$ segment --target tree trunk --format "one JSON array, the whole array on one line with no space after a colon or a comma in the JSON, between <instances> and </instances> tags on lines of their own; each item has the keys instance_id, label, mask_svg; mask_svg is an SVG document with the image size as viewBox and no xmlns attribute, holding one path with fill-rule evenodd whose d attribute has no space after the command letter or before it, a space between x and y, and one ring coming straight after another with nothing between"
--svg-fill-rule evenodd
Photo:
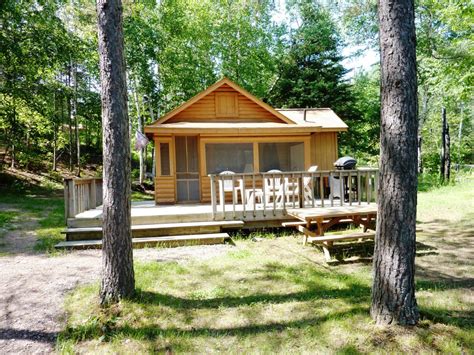
<instances>
[{"instance_id":1,"label":"tree trunk","mask_svg":"<svg viewBox=\"0 0 474 355\"><path fill-rule=\"evenodd\" d=\"M380 182L378 188L378 211L374 257L374 277L372 295L371 315L377 324L393 324L412 325L418 323L419 315L415 294L415 285L414 281L415 267L414 263L416 242L415 228L416 221L417 181L417 97L414 10L413 0L380 0L379 8L381 62L381 137Z\"/></svg>"},{"instance_id":2,"label":"tree trunk","mask_svg":"<svg viewBox=\"0 0 474 355\"><path fill-rule=\"evenodd\" d=\"M52 170L56 172L56 165L57 145L57 105L56 92L53 92L53 113L52 117L53 121L53 145L52 143L53 149Z\"/></svg>"},{"instance_id":3,"label":"tree trunk","mask_svg":"<svg viewBox=\"0 0 474 355\"><path fill-rule=\"evenodd\" d=\"M441 162L440 167L441 177L443 181L449 180L450 176L450 143L449 126L447 120L446 113L446 109L444 106L442 109L442 131L441 158Z\"/></svg>"},{"instance_id":4,"label":"tree trunk","mask_svg":"<svg viewBox=\"0 0 474 355\"><path fill-rule=\"evenodd\" d=\"M103 256L102 277L100 296L102 305L118 302L122 298L129 297L133 294L135 285L134 278L132 242L131 237L131 198L130 165L130 143L128 122L127 97L122 20L122 5L120 0L97 0L99 52L100 59L103 142L103 242L102 252Z\"/></svg>"},{"instance_id":5,"label":"tree trunk","mask_svg":"<svg viewBox=\"0 0 474 355\"><path fill-rule=\"evenodd\" d=\"M143 134L143 118L141 114L140 106L138 98L138 87L136 79L133 80L134 83L133 87L134 85L133 91L137 117L137 127L139 132ZM144 157L144 150L143 148L139 150L139 184L143 186L145 172Z\"/></svg>"},{"instance_id":6,"label":"tree trunk","mask_svg":"<svg viewBox=\"0 0 474 355\"><path fill-rule=\"evenodd\" d=\"M155 154L155 150L154 143L151 148L151 159L152 163L151 174L154 180L155 176L156 169ZM152 122L156 121L155 120L154 111L152 105L151 100L149 100L148 104L151 121Z\"/></svg>"},{"instance_id":7,"label":"tree trunk","mask_svg":"<svg viewBox=\"0 0 474 355\"><path fill-rule=\"evenodd\" d=\"M72 114L74 119L73 119L75 127L76 155L77 171L77 175L79 178L81 174L80 155L80 140L78 123L77 108L77 91L78 87L77 80L77 65L78 64L74 63L73 71L74 87L72 102Z\"/></svg>"},{"instance_id":8,"label":"tree trunk","mask_svg":"<svg viewBox=\"0 0 474 355\"><path fill-rule=\"evenodd\" d=\"M68 108L68 115L69 137L69 169L72 173L73 169L73 140L72 135L73 137L72 128L72 121L73 123L72 116L71 98L69 94L67 98ZM68 68L68 77L67 84L69 88L71 84L71 65L69 65Z\"/></svg>"}]
</instances>

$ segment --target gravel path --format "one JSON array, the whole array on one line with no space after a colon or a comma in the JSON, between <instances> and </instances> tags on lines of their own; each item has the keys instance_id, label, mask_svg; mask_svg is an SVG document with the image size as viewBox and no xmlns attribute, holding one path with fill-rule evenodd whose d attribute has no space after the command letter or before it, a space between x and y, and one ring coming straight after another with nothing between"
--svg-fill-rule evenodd
<instances>
[{"instance_id":1,"label":"gravel path","mask_svg":"<svg viewBox=\"0 0 474 355\"><path fill-rule=\"evenodd\" d=\"M25 230L9 232L6 237L7 246L11 246L10 251L13 255L0 257L0 354L16 354L20 353L41 354L54 352L54 345L57 334L64 325L64 312L63 305L65 295L80 284L92 282L99 279L101 262L101 254L99 250L76 251L54 257L33 253L32 248L35 239L31 233L35 223L30 222ZM212 245L208 246L196 246L167 249L142 249L134 251L135 260L156 261L172 261L185 262L191 259L207 259L227 252L233 247L229 245ZM17 233L22 233L23 238ZM18 241L23 240L23 245Z\"/></svg>"}]
</instances>

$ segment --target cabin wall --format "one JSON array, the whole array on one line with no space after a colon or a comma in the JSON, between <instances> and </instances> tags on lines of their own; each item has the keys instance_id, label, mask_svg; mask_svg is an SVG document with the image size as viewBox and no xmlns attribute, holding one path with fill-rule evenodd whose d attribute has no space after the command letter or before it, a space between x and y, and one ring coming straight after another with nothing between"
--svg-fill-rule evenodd
<instances>
[{"instance_id":1,"label":"cabin wall","mask_svg":"<svg viewBox=\"0 0 474 355\"><path fill-rule=\"evenodd\" d=\"M206 166L206 153L205 148L207 143L252 143L254 156L254 171L260 171L259 162L259 143L268 142L303 142L305 152L304 160L305 170L313 165L317 165L319 170L329 170L334 168L333 164L337 159L338 155L337 150L337 132L322 132L309 135L279 136L263 136L219 137L202 135L198 137L198 142L200 181L200 194L202 203L209 203L211 198L210 187L210 181L207 175ZM175 168L176 164L175 143L175 136L154 136L155 146L156 169L155 186L155 200L157 204L169 204L176 203L176 175ZM164 171L170 175L164 176L162 169L162 158L169 159L169 171ZM161 152L162 144L168 144L168 148L167 155Z\"/></svg>"},{"instance_id":2,"label":"cabin wall","mask_svg":"<svg viewBox=\"0 0 474 355\"><path fill-rule=\"evenodd\" d=\"M334 163L338 158L338 139L337 132L320 132L311 134L311 165L317 165L319 170L329 170L334 169Z\"/></svg>"},{"instance_id":3,"label":"cabin wall","mask_svg":"<svg viewBox=\"0 0 474 355\"><path fill-rule=\"evenodd\" d=\"M280 119L240 93L237 92L228 85L224 85L197 101L190 106L167 121L168 123L185 122L277 122L282 123Z\"/></svg>"}]
</instances>

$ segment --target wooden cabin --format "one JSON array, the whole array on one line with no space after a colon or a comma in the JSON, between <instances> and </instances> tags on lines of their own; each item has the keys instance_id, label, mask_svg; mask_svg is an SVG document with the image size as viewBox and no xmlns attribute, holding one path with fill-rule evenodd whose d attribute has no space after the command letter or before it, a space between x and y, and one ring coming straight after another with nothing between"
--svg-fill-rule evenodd
<instances>
[{"instance_id":1,"label":"wooden cabin","mask_svg":"<svg viewBox=\"0 0 474 355\"><path fill-rule=\"evenodd\" d=\"M155 192L155 200L157 204L199 203L209 203L211 198L209 174L217 174L223 171L232 171L236 173L246 173L263 172L276 169L286 172L307 170L310 166L317 165L320 170L333 169L333 163L338 159L338 133L347 130L347 126L330 108L310 109L274 109L227 78L223 78L185 103L166 114L145 128L146 135L154 141L156 163Z\"/></svg>"}]
</instances>

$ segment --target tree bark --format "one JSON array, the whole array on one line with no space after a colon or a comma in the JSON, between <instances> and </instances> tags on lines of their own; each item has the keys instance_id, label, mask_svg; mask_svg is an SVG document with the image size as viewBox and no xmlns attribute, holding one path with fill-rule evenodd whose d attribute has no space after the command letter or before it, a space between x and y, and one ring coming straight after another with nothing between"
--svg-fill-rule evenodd
<instances>
[{"instance_id":1,"label":"tree bark","mask_svg":"<svg viewBox=\"0 0 474 355\"><path fill-rule=\"evenodd\" d=\"M441 173L441 177L443 181L449 180L450 176L450 143L449 126L447 120L446 112L446 108L444 106L442 109L442 127L441 162L440 167Z\"/></svg>"},{"instance_id":2,"label":"tree bark","mask_svg":"<svg viewBox=\"0 0 474 355\"><path fill-rule=\"evenodd\" d=\"M73 154L74 148L73 150L72 125L72 115L71 98L69 93L67 98L68 110L68 115L69 137L69 169L72 173L73 169ZM69 63L68 70L68 75L67 84L69 88L71 84L71 63Z\"/></svg>"},{"instance_id":3,"label":"tree bark","mask_svg":"<svg viewBox=\"0 0 474 355\"><path fill-rule=\"evenodd\" d=\"M139 132L143 134L143 117L141 114L140 106L138 96L138 87L136 78L134 78L133 83L134 83L133 88L133 94L136 108L137 120L137 128ZM139 185L143 185L144 181L145 171L144 152L143 148L139 150Z\"/></svg>"},{"instance_id":4,"label":"tree bark","mask_svg":"<svg viewBox=\"0 0 474 355\"><path fill-rule=\"evenodd\" d=\"M72 100L71 108L72 106L71 112L73 117L73 121L75 126L76 157L77 169L77 175L79 178L81 174L80 155L80 140L78 123L77 110L77 91L78 87L77 80L77 63L73 63L73 76L74 84Z\"/></svg>"},{"instance_id":5,"label":"tree bark","mask_svg":"<svg viewBox=\"0 0 474 355\"><path fill-rule=\"evenodd\" d=\"M379 0L379 9L381 64L381 137L380 182L378 188L378 206L377 228L374 257L374 277L372 295L371 315L377 324L393 324L412 325L418 323L419 315L415 294L415 285L414 281L415 267L414 263L416 242L417 164L417 96L414 9L413 0Z\"/></svg>"},{"instance_id":6,"label":"tree bark","mask_svg":"<svg viewBox=\"0 0 474 355\"><path fill-rule=\"evenodd\" d=\"M135 285L134 278L132 242L131 237L131 198L130 165L130 142L128 122L127 97L122 20L122 5L120 0L97 0L98 30L101 80L103 140L103 242L102 253L103 257L101 290L100 295L102 305L114 303L133 294Z\"/></svg>"}]
</instances>

